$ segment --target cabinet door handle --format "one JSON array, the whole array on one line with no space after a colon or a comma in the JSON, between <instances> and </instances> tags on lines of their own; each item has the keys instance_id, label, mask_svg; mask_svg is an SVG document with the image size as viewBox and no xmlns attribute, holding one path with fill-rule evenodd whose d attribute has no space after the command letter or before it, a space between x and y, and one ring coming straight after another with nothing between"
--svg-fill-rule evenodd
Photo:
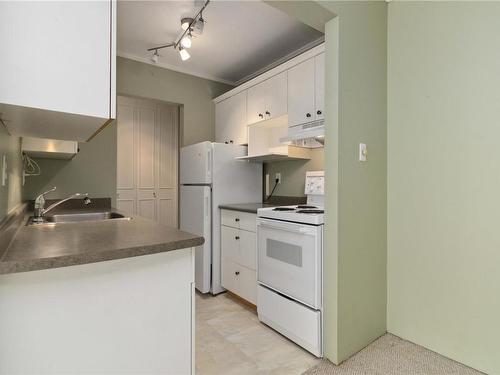
<instances>
[{"instance_id":1,"label":"cabinet door handle","mask_svg":"<svg viewBox=\"0 0 500 375\"><path fill-rule=\"evenodd\" d=\"M317 115L321 115L322 113L321 109L320 111L319 109L317 112Z\"/></svg>"},{"instance_id":2,"label":"cabinet door handle","mask_svg":"<svg viewBox=\"0 0 500 375\"><path fill-rule=\"evenodd\" d=\"M263 114L259 113L258 117L259 115L259 118L263 118Z\"/></svg>"},{"instance_id":3,"label":"cabinet door handle","mask_svg":"<svg viewBox=\"0 0 500 375\"><path fill-rule=\"evenodd\" d=\"M239 218L235 218L235 221L238 222L241 220Z\"/></svg>"},{"instance_id":4,"label":"cabinet door handle","mask_svg":"<svg viewBox=\"0 0 500 375\"><path fill-rule=\"evenodd\" d=\"M228 144L228 141L223 142L226 144Z\"/></svg>"},{"instance_id":5,"label":"cabinet door handle","mask_svg":"<svg viewBox=\"0 0 500 375\"><path fill-rule=\"evenodd\" d=\"M233 140L230 140L229 143L232 144L233 144Z\"/></svg>"},{"instance_id":6,"label":"cabinet door handle","mask_svg":"<svg viewBox=\"0 0 500 375\"><path fill-rule=\"evenodd\" d=\"M239 271L236 271L235 274L236 275L238 276L240 273Z\"/></svg>"},{"instance_id":7,"label":"cabinet door handle","mask_svg":"<svg viewBox=\"0 0 500 375\"><path fill-rule=\"evenodd\" d=\"M235 240L239 240L241 238L239 236L235 236Z\"/></svg>"},{"instance_id":8,"label":"cabinet door handle","mask_svg":"<svg viewBox=\"0 0 500 375\"><path fill-rule=\"evenodd\" d=\"M157 197L156 192L153 192L153 197L156 198Z\"/></svg>"},{"instance_id":9,"label":"cabinet door handle","mask_svg":"<svg viewBox=\"0 0 500 375\"><path fill-rule=\"evenodd\" d=\"M265 114L269 116L271 115L269 111L266 111Z\"/></svg>"},{"instance_id":10,"label":"cabinet door handle","mask_svg":"<svg viewBox=\"0 0 500 375\"><path fill-rule=\"evenodd\" d=\"M309 114L308 112L306 115L307 118L310 118L311 116L310 112Z\"/></svg>"}]
</instances>

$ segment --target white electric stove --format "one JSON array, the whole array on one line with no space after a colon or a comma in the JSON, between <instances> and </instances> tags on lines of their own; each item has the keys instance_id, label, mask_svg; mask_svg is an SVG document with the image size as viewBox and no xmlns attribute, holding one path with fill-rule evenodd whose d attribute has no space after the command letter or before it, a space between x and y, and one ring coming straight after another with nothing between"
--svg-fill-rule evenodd
<instances>
[{"instance_id":1,"label":"white electric stove","mask_svg":"<svg viewBox=\"0 0 500 375\"><path fill-rule=\"evenodd\" d=\"M306 173L305 192L307 196L307 204L302 205L284 206L264 208L258 209L257 216L260 217L278 220L315 225L320 225L324 224L324 171L310 171Z\"/></svg>"},{"instance_id":2,"label":"white electric stove","mask_svg":"<svg viewBox=\"0 0 500 375\"><path fill-rule=\"evenodd\" d=\"M322 314L323 292L322 288L323 240L324 215L323 211L324 195L324 171L306 173L305 191L308 197L306 205L263 208L257 211L257 229L258 259L257 278L258 282L257 305L259 319L306 349L318 357L323 356Z\"/></svg>"}]
</instances>

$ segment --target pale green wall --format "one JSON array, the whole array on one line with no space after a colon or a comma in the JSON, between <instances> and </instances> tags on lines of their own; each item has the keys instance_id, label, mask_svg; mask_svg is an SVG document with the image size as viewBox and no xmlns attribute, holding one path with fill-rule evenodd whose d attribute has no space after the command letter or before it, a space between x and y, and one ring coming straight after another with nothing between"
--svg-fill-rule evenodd
<instances>
[{"instance_id":1,"label":"pale green wall","mask_svg":"<svg viewBox=\"0 0 500 375\"><path fill-rule=\"evenodd\" d=\"M117 91L119 95L126 95L154 99L177 104L182 104L183 108L181 113L182 121L181 141L183 145L187 145L203 141L214 140L215 130L215 106L212 99L231 89L232 86L217 82L208 80L139 62L119 57L117 61Z\"/></svg>"},{"instance_id":2,"label":"pale green wall","mask_svg":"<svg viewBox=\"0 0 500 375\"><path fill-rule=\"evenodd\" d=\"M277 196L290 196L301 197L305 196L304 192L305 186L305 177L307 171L315 171L324 170L324 149L320 148L311 150L311 160L299 160L275 162L265 164L263 172L270 175L270 192L274 185L275 173L281 173L282 183L277 186L274 195Z\"/></svg>"},{"instance_id":3,"label":"pale green wall","mask_svg":"<svg viewBox=\"0 0 500 375\"><path fill-rule=\"evenodd\" d=\"M269 4L314 27L320 28L319 24L325 20L326 8L332 16L339 15L334 21L328 22L325 29L327 56L325 171L326 175L325 264L325 324L326 356L335 363L341 362L386 332L386 114L387 3L371 1L320 2L323 11L318 10L318 3L305 1L291 2L271 2ZM360 142L368 144L369 156L367 163L358 162L358 146ZM338 56L338 85L336 76L337 66L334 59Z\"/></svg>"},{"instance_id":4,"label":"pale green wall","mask_svg":"<svg viewBox=\"0 0 500 375\"><path fill-rule=\"evenodd\" d=\"M496 147L500 136L500 3L460 2L391 2L389 6L388 57L389 68L388 155L388 331L480 370L493 374L500 374L499 338L500 334L500 215L500 156Z\"/></svg>"},{"instance_id":5,"label":"pale green wall","mask_svg":"<svg viewBox=\"0 0 500 375\"><path fill-rule=\"evenodd\" d=\"M58 190L46 196L50 199L63 198L77 192L88 192L90 197L99 198L105 198L110 197L114 200L116 192L116 123L112 122L88 143L79 143L80 152L71 160L44 159L35 159L43 172L40 176L27 177L23 192L24 199L33 199L40 193L56 186Z\"/></svg>"},{"instance_id":6,"label":"pale green wall","mask_svg":"<svg viewBox=\"0 0 500 375\"><path fill-rule=\"evenodd\" d=\"M22 164L20 148L20 142L19 138L10 136L6 131L4 127L0 123L0 174L1 172L3 155L6 155L7 165L7 171L8 177L6 186L0 186L0 222L7 213L21 202L21 188Z\"/></svg>"},{"instance_id":7,"label":"pale green wall","mask_svg":"<svg viewBox=\"0 0 500 375\"><path fill-rule=\"evenodd\" d=\"M327 132L326 145L332 142L334 137L338 138L337 158L327 158L327 188L331 181L328 174L337 172L337 202L330 201L326 209L326 221L337 222L337 229L331 233L337 237L327 237L329 243L337 240L337 275L328 275L330 283L337 283L337 362L343 361L375 339L386 332L386 120L386 102L387 4L383 2L320 2L325 7L338 15L338 43L339 65L338 88L339 101L338 108L338 133ZM358 162L358 144L362 142L368 145L368 162ZM327 33L327 49L336 42L330 40L331 33ZM327 102L331 100L334 91L330 88L327 92ZM336 152L330 149L329 154Z\"/></svg>"}]
</instances>

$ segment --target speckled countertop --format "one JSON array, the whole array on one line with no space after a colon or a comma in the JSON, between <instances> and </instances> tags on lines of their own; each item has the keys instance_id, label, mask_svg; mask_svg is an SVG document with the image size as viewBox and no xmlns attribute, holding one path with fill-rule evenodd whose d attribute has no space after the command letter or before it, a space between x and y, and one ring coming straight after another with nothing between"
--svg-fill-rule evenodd
<instances>
[{"instance_id":1,"label":"speckled countertop","mask_svg":"<svg viewBox=\"0 0 500 375\"><path fill-rule=\"evenodd\" d=\"M1 255L0 264L0 274L14 273L70 266L158 253L198 246L204 243L204 238L172 228L159 225L149 220L134 215L130 220L115 219L109 220L36 225L25 225L30 215L25 215L11 243Z\"/></svg>"}]
</instances>

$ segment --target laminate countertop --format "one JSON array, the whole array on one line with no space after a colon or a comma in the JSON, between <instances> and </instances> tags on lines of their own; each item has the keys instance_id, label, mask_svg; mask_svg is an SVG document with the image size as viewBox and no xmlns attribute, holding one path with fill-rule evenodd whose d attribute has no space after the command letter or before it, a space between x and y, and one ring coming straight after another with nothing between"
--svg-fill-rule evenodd
<instances>
[{"instance_id":1,"label":"laminate countertop","mask_svg":"<svg viewBox=\"0 0 500 375\"><path fill-rule=\"evenodd\" d=\"M147 219L137 216L132 216L130 220L118 219L95 221L84 221L76 223L65 223L34 225L25 225L30 214L25 214L11 242L0 257L0 274L5 274L64 267L159 253L198 246L204 244L204 238L199 236L161 225ZM120 212L113 209L112 212Z\"/></svg>"},{"instance_id":2,"label":"laminate countertop","mask_svg":"<svg viewBox=\"0 0 500 375\"><path fill-rule=\"evenodd\" d=\"M275 207L276 205L264 203L242 203L240 204L227 204L219 205L219 208L222 209L237 211L242 212L254 213L256 214L258 209L260 208L271 207Z\"/></svg>"}]
</instances>

